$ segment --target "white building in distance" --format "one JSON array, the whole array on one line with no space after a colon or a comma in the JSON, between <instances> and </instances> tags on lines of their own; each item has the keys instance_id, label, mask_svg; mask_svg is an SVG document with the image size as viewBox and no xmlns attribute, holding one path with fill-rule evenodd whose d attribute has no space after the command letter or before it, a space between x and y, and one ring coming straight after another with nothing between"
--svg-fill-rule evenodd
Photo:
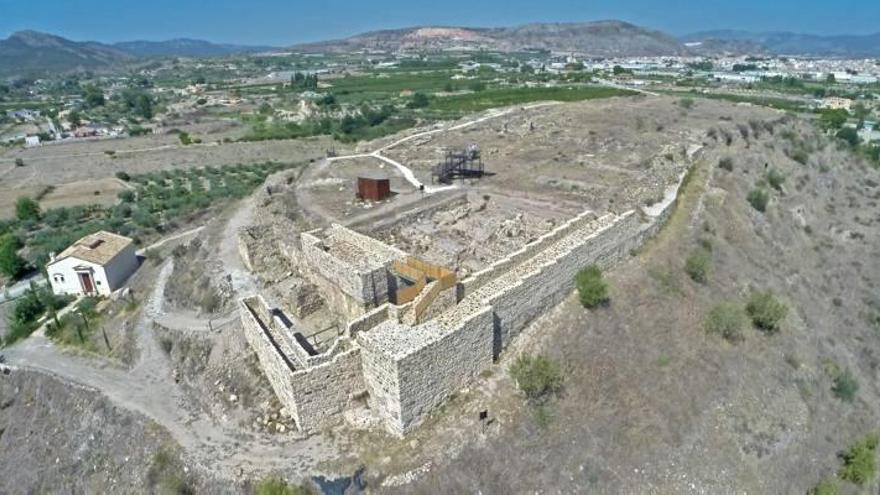
<instances>
[{"instance_id":1,"label":"white building in distance","mask_svg":"<svg viewBox=\"0 0 880 495\"><path fill-rule=\"evenodd\" d=\"M77 241L57 256L52 256L46 268L52 290L56 294L109 296L114 290L118 289L137 268L139 264L132 239L105 231L99 231Z\"/></svg>"}]
</instances>

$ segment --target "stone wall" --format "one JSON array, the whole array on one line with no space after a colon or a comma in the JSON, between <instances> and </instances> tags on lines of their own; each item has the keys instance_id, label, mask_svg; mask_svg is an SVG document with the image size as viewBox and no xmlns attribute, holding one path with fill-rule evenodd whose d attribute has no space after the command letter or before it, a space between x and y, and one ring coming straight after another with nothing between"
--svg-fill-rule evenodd
<instances>
[{"instance_id":1,"label":"stone wall","mask_svg":"<svg viewBox=\"0 0 880 495\"><path fill-rule=\"evenodd\" d=\"M380 415L389 431L402 436L419 425L433 409L492 364L492 314L489 308L472 315L453 331L449 331L433 320L412 328L394 321L386 321L372 330L359 334L357 342L361 346L364 380L369 396L369 406Z\"/></svg>"},{"instance_id":2,"label":"stone wall","mask_svg":"<svg viewBox=\"0 0 880 495\"><path fill-rule=\"evenodd\" d=\"M259 296L240 300L240 312L246 338L258 357L260 364L279 400L290 412L300 430L310 432L314 431L346 408L354 398L364 393L365 387L361 365L360 349L348 338L340 338L327 353L311 356L299 352L295 342L285 342L278 325L282 325L263 300ZM297 367L296 361L301 361L302 368Z\"/></svg>"}]
</instances>

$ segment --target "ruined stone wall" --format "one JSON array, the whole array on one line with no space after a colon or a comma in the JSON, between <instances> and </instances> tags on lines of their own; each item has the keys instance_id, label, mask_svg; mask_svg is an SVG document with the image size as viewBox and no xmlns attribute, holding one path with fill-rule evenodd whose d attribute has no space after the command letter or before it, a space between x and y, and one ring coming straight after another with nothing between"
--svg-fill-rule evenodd
<instances>
[{"instance_id":1,"label":"ruined stone wall","mask_svg":"<svg viewBox=\"0 0 880 495\"><path fill-rule=\"evenodd\" d=\"M312 271L329 281L331 286L362 303L374 300L372 290L368 293L366 288L372 281L370 274L363 273L355 269L351 264L347 263L324 250L322 240L309 233L303 233L302 238L302 252L305 263Z\"/></svg>"},{"instance_id":2,"label":"ruined stone wall","mask_svg":"<svg viewBox=\"0 0 880 495\"><path fill-rule=\"evenodd\" d=\"M596 264L606 267L627 253L632 239L637 233L640 227L638 215L634 212L630 212L610 225L570 246L552 246L549 253L545 253L550 259L515 280L513 284L504 288L488 300L495 314L496 336L499 341L501 349L505 348L512 339L535 318L567 297L574 288L574 277L579 270L589 265ZM553 247L560 250L553 252Z\"/></svg>"},{"instance_id":3,"label":"ruined stone wall","mask_svg":"<svg viewBox=\"0 0 880 495\"><path fill-rule=\"evenodd\" d=\"M586 211L565 222L521 248L494 262L488 267L473 274L458 284L458 300L462 299L495 278L503 274L518 264L534 256L555 242L574 231L583 227L596 218L595 214L591 211Z\"/></svg>"},{"instance_id":4,"label":"ruined stone wall","mask_svg":"<svg viewBox=\"0 0 880 495\"><path fill-rule=\"evenodd\" d=\"M333 420L351 404L352 400L366 392L361 365L361 350L355 346L336 355L325 363L295 372L290 378L290 386L298 408L298 425L301 430L311 432L317 430L321 425Z\"/></svg>"},{"instance_id":5,"label":"ruined stone wall","mask_svg":"<svg viewBox=\"0 0 880 495\"><path fill-rule=\"evenodd\" d=\"M401 402L398 366L397 360L391 355L390 350L380 340L373 340L363 337L370 332L358 333L357 341L361 348L361 355L364 384L368 393L368 404L371 410L376 412L382 419L389 431L400 432ZM380 325L398 325L397 321L386 321Z\"/></svg>"},{"instance_id":6,"label":"ruined stone wall","mask_svg":"<svg viewBox=\"0 0 880 495\"><path fill-rule=\"evenodd\" d=\"M404 435L423 422L429 413L455 392L492 364L492 314L488 307L461 322L460 326L450 331L433 320L412 328L393 321L386 321L377 328L375 334L370 331L360 334L357 342L361 345L365 386L369 393L369 406L381 416L387 429L396 435Z\"/></svg>"},{"instance_id":7,"label":"ruined stone wall","mask_svg":"<svg viewBox=\"0 0 880 495\"><path fill-rule=\"evenodd\" d=\"M288 409L296 422L299 424L299 415L297 402L289 380L295 370L292 362L284 356L280 349L270 337L263 322L265 315L261 317L259 313L261 308L266 308L260 297L255 297L239 301L240 315L246 340L257 355L262 369L281 404Z\"/></svg>"},{"instance_id":8,"label":"ruined stone wall","mask_svg":"<svg viewBox=\"0 0 880 495\"><path fill-rule=\"evenodd\" d=\"M462 389L484 370L488 369L492 363L492 312L487 309L472 316L453 332L445 332L442 338L433 341L415 352L408 355L399 362L399 386L401 399L400 416L387 423L397 434L405 434L421 424L431 412L454 393Z\"/></svg>"},{"instance_id":9,"label":"ruined stone wall","mask_svg":"<svg viewBox=\"0 0 880 495\"><path fill-rule=\"evenodd\" d=\"M240 311L246 339L257 355L263 370L279 400L291 413L299 429L312 432L334 415L342 411L355 397L364 393L365 389L361 367L360 349L348 339L339 339L327 353L315 356L297 356L297 346L293 343L280 343L278 322L274 322L268 307L260 296L240 301ZM297 358L302 359L304 367L298 369L295 363Z\"/></svg>"}]
</instances>

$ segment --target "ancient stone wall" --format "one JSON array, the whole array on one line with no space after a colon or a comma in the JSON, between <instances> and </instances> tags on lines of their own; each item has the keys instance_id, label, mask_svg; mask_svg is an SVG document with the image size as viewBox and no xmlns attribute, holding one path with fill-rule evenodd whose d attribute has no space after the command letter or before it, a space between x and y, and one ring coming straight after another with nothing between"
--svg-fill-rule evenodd
<instances>
[{"instance_id":1,"label":"ancient stone wall","mask_svg":"<svg viewBox=\"0 0 880 495\"><path fill-rule=\"evenodd\" d=\"M299 419L297 423L302 431L314 431L327 422L338 419L338 414L344 411L354 399L366 392L361 365L361 349L355 346L349 346L350 348L337 354L324 363L293 373L290 377L290 387L297 402Z\"/></svg>"},{"instance_id":2,"label":"ancient stone wall","mask_svg":"<svg viewBox=\"0 0 880 495\"><path fill-rule=\"evenodd\" d=\"M433 409L492 364L492 315L489 308L472 315L453 331L449 331L433 320L414 327L388 320L372 330L359 334L358 341L362 348L364 379L369 395L369 404L384 420L386 428L393 433L403 435L419 425Z\"/></svg>"},{"instance_id":3,"label":"ancient stone wall","mask_svg":"<svg viewBox=\"0 0 880 495\"><path fill-rule=\"evenodd\" d=\"M365 389L361 367L360 349L347 338L340 338L327 353L311 356L301 353L295 342L286 341L279 326L284 326L268 307L263 299L258 296L240 301L240 312L246 338L258 357L260 364L279 400L292 415L299 429L306 431L314 431L322 424L348 406L352 399L364 393ZM296 360L302 360L302 368L297 367Z\"/></svg>"}]
</instances>

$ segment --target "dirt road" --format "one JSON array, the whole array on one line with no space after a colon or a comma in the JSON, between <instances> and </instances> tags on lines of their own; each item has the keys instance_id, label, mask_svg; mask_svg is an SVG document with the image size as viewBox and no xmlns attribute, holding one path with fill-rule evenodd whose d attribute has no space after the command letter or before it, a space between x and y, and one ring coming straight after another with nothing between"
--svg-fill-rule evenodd
<instances>
[{"instance_id":1,"label":"dirt road","mask_svg":"<svg viewBox=\"0 0 880 495\"><path fill-rule=\"evenodd\" d=\"M154 329L154 321L167 328L188 330L209 328L207 321L190 314L167 312L163 304L164 287L173 271L173 261L168 261L162 268L152 291L145 302L143 312L135 328L139 353L138 361L130 370L106 361L65 353L41 335L35 335L5 350L9 363L21 367L42 370L68 381L92 388L102 393L119 406L144 415L162 425L182 447L188 460L216 476L228 478L240 471L258 476L271 470L282 470L292 476L302 476L313 473L317 463L334 456L337 452L331 443L320 436L299 438L247 432L231 420L213 418L194 407L172 377L172 369L168 357L160 348ZM247 207L230 221L229 228L249 219L250 211ZM252 280L235 275L237 290L251 289ZM238 315L234 313L218 320L218 324L235 320ZM230 257L230 246L223 246L222 256Z\"/></svg>"}]
</instances>

